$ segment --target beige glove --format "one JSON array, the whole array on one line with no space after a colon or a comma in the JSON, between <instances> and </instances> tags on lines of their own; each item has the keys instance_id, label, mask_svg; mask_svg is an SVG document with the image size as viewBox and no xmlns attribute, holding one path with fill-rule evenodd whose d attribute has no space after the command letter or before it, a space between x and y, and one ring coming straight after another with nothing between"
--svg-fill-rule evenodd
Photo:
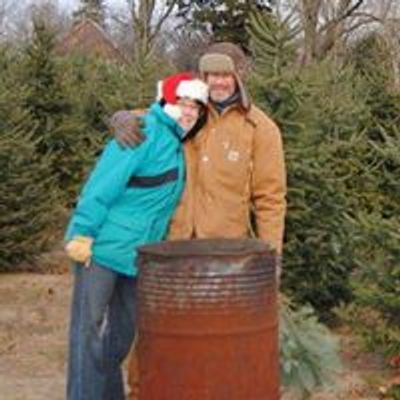
<instances>
[{"instance_id":1,"label":"beige glove","mask_svg":"<svg viewBox=\"0 0 400 400\"><path fill-rule=\"evenodd\" d=\"M76 236L66 244L65 249L68 256L74 261L86 265L84 266L89 266L92 254L92 250L91 249L93 241L91 237L80 236Z\"/></svg>"}]
</instances>

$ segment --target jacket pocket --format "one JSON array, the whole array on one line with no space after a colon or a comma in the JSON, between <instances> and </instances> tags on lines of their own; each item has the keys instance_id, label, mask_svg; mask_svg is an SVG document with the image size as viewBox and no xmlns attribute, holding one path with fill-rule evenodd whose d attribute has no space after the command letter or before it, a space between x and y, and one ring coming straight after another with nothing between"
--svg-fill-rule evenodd
<instances>
[{"instance_id":1,"label":"jacket pocket","mask_svg":"<svg viewBox=\"0 0 400 400\"><path fill-rule=\"evenodd\" d=\"M136 247L147 242L150 230L151 222L135 216L129 217L111 211L108 216L95 240L95 246L105 248L113 252L120 253L129 253L135 251Z\"/></svg>"}]
</instances>

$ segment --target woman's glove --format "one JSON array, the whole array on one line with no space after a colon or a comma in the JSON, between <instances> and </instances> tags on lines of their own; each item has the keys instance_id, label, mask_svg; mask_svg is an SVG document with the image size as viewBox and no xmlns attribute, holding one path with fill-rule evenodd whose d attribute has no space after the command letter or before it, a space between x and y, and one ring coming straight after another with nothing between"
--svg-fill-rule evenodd
<instances>
[{"instance_id":1,"label":"woman's glove","mask_svg":"<svg viewBox=\"0 0 400 400\"><path fill-rule=\"evenodd\" d=\"M65 249L68 256L74 261L82 264L86 266L89 266L92 255L92 247L93 239L90 237L80 236L76 236L66 244Z\"/></svg>"}]
</instances>

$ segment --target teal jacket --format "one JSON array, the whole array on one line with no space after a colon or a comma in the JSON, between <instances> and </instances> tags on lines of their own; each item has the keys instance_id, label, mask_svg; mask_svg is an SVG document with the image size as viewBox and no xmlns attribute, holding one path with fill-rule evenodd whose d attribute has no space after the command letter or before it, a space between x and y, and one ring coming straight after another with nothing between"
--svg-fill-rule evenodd
<instances>
[{"instance_id":1,"label":"teal jacket","mask_svg":"<svg viewBox=\"0 0 400 400\"><path fill-rule=\"evenodd\" d=\"M165 113L159 103L154 103L145 117L145 132L147 139L139 146L133 149L121 149L115 140L110 141L103 152L83 189L66 231L65 240L69 241L76 235L90 236L94 239L92 260L100 265L129 276L135 276L137 272L136 261L136 250L138 246L163 239L167 231L168 225L180 198L184 184L184 159L180 139L182 132L181 127Z\"/></svg>"}]
</instances>

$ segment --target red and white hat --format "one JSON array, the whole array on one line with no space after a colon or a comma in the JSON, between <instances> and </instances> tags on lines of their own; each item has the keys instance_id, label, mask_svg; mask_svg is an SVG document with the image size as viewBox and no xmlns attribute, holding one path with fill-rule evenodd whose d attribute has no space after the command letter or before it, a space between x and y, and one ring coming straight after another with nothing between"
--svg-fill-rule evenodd
<instances>
[{"instance_id":1,"label":"red and white hat","mask_svg":"<svg viewBox=\"0 0 400 400\"><path fill-rule=\"evenodd\" d=\"M157 100L165 99L164 110L169 116L176 120L181 117L181 109L177 104L177 100L184 97L193 100L198 101L203 104L206 105L208 101L208 87L202 80L195 78L193 74L189 72L183 72L172 75L158 82L158 87Z\"/></svg>"}]
</instances>

